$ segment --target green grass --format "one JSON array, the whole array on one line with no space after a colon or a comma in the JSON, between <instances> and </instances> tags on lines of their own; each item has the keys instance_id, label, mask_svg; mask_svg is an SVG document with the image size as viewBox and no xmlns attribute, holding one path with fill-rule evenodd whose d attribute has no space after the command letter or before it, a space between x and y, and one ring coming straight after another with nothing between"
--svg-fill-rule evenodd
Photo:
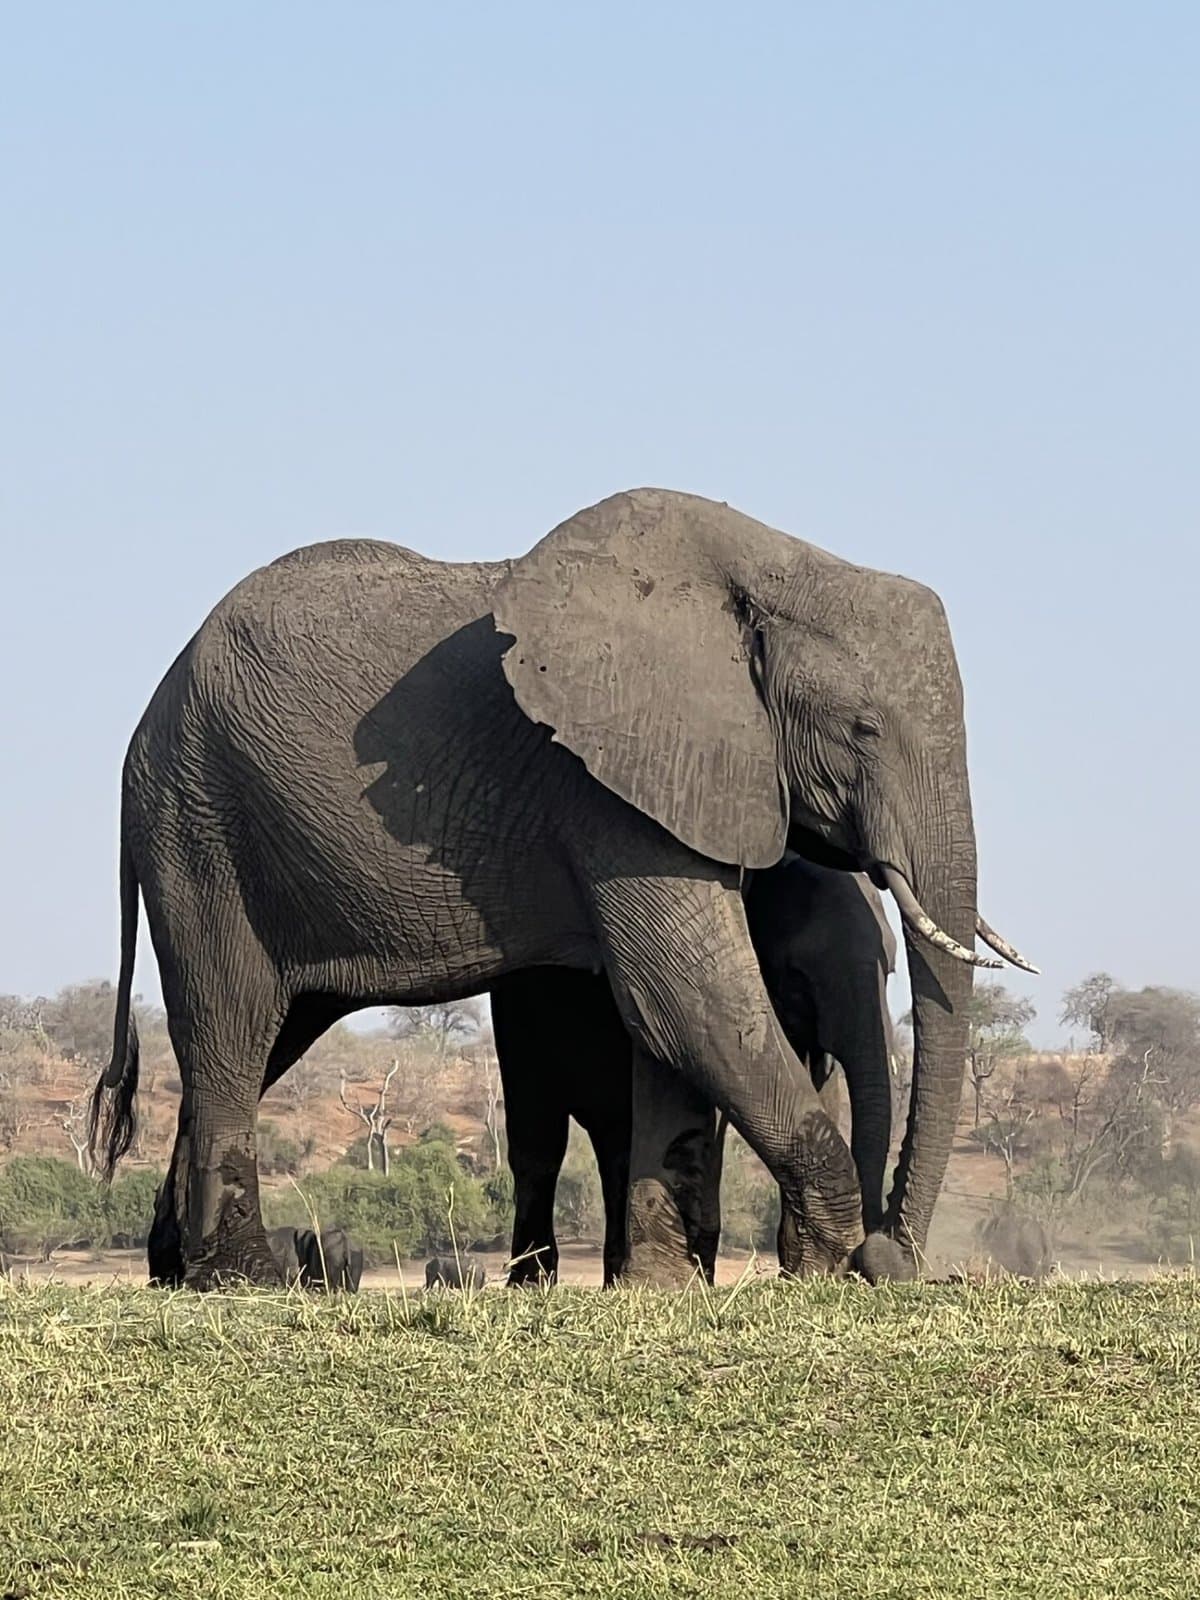
<instances>
[{"instance_id":1,"label":"green grass","mask_svg":"<svg viewBox=\"0 0 1200 1600\"><path fill-rule=\"evenodd\" d=\"M0 1596L413 1597L796 1597L1171 1597L1197 1592L1200 1292L1190 1277L1142 1284L955 1287L761 1283L705 1296L583 1291L409 1298L373 1294L342 1302L263 1293L215 1296L0 1285Z\"/></svg>"}]
</instances>

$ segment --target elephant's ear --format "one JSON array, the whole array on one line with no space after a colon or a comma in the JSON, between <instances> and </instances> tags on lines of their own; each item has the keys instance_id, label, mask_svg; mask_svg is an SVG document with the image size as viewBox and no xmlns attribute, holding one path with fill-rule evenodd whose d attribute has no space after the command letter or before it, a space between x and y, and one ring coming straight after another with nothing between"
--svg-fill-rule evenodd
<instances>
[{"instance_id":1,"label":"elephant's ear","mask_svg":"<svg viewBox=\"0 0 1200 1600\"><path fill-rule=\"evenodd\" d=\"M750 868L772 866L782 855L789 818L773 729L756 684L754 635L745 597L727 575L739 552L724 547L742 529L762 526L712 502L661 491L641 490L608 499L564 522L514 564L493 598L495 626L515 639L502 661L520 708L581 759L594 777L705 857Z\"/></svg>"}]
</instances>

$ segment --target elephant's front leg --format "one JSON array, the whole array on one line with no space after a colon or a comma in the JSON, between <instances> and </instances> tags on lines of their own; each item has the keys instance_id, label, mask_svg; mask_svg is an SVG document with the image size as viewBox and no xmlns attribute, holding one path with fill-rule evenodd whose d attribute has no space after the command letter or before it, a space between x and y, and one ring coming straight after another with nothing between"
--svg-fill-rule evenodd
<instances>
[{"instance_id":1,"label":"elephant's front leg","mask_svg":"<svg viewBox=\"0 0 1200 1600\"><path fill-rule=\"evenodd\" d=\"M711 1283L719 1229L719 1212L715 1213L710 1188L716 1161L714 1108L680 1073L649 1058L639 1047L633 1054L632 1128L628 1159L628 1256L622 1275L623 1280L670 1288L686 1286L699 1268Z\"/></svg>"},{"instance_id":2,"label":"elephant's front leg","mask_svg":"<svg viewBox=\"0 0 1200 1600\"><path fill-rule=\"evenodd\" d=\"M841 1135L821 1109L809 1075L788 1046L774 1014L751 942L735 873L712 867L711 876L690 856L695 873L596 876L592 891L608 971L615 996L636 1043L667 1067L676 1069L703 1098L723 1109L780 1185L783 1201L779 1243L781 1269L792 1274L841 1270L863 1237L861 1196L857 1171Z\"/></svg>"}]
</instances>

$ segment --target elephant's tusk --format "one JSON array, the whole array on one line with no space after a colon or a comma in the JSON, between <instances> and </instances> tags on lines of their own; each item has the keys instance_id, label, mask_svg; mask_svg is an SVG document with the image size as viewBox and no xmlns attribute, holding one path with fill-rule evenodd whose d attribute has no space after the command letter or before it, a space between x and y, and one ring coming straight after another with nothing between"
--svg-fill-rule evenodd
<instances>
[{"instance_id":1,"label":"elephant's tusk","mask_svg":"<svg viewBox=\"0 0 1200 1600\"><path fill-rule=\"evenodd\" d=\"M1013 965L1032 974L1040 974L1040 969L1025 958L1010 944L994 931L982 916L977 915L976 930L979 937L995 951Z\"/></svg>"},{"instance_id":2,"label":"elephant's tusk","mask_svg":"<svg viewBox=\"0 0 1200 1600\"><path fill-rule=\"evenodd\" d=\"M882 872L886 882L897 903L906 926L929 943L956 959L972 966L999 969L1003 966L1000 961L981 956L958 943L936 925L924 910L904 876L892 866L882 865Z\"/></svg>"}]
</instances>

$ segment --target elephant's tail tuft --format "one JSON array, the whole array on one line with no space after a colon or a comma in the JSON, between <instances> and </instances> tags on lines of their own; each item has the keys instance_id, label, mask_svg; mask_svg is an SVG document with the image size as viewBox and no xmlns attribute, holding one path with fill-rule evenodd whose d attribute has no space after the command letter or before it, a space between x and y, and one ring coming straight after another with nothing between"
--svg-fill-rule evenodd
<instances>
[{"instance_id":1,"label":"elephant's tail tuft","mask_svg":"<svg viewBox=\"0 0 1200 1600\"><path fill-rule=\"evenodd\" d=\"M139 884L123 824L120 857L121 958L114 1026L113 1052L109 1063L97 1082L91 1098L89 1117L89 1144L94 1161L105 1180L110 1180L120 1159L130 1149L136 1130L135 1102L139 1075L139 1038L131 1000L137 929Z\"/></svg>"}]
</instances>

